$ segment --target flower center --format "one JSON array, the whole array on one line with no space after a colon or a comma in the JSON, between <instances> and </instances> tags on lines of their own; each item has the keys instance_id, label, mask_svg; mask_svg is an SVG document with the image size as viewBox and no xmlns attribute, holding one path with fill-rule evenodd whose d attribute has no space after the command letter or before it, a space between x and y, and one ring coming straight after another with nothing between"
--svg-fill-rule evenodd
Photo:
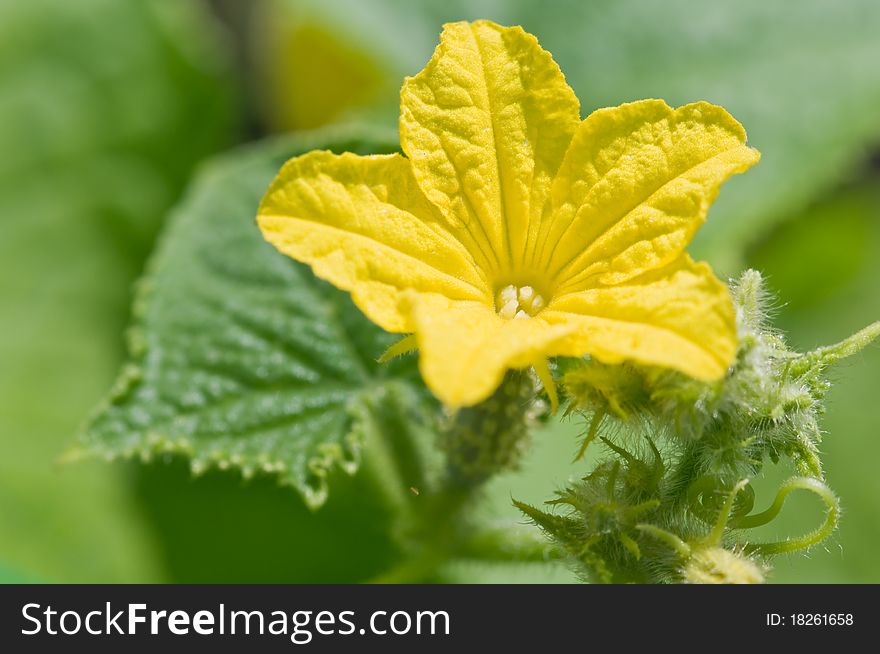
<instances>
[{"instance_id":1,"label":"flower center","mask_svg":"<svg viewBox=\"0 0 880 654\"><path fill-rule=\"evenodd\" d=\"M495 304L498 315L507 320L527 318L534 316L545 307L544 298L531 286L516 286L512 284L503 287L496 293Z\"/></svg>"}]
</instances>

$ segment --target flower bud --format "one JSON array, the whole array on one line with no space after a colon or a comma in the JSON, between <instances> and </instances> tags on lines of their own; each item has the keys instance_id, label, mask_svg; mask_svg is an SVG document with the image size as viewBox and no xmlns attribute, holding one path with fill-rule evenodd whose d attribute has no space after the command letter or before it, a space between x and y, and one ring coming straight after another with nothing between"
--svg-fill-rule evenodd
<instances>
[{"instance_id":1,"label":"flower bud","mask_svg":"<svg viewBox=\"0 0 880 654\"><path fill-rule=\"evenodd\" d=\"M750 559L720 547L714 546L709 546L695 549L683 570L684 582L694 584L759 584L764 582L764 573L760 566Z\"/></svg>"}]
</instances>

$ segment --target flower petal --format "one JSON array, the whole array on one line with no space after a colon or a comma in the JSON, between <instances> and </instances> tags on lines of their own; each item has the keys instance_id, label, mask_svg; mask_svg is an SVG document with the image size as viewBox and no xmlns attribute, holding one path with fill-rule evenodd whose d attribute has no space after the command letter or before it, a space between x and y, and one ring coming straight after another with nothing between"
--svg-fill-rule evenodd
<instances>
[{"instance_id":1,"label":"flower petal","mask_svg":"<svg viewBox=\"0 0 880 654\"><path fill-rule=\"evenodd\" d=\"M685 253L672 263L616 286L594 288L557 297L540 316L551 325L568 325L574 333L556 345L556 354L575 356L589 354L606 363L618 363L626 360L675 369L698 379L713 380L723 377L734 358L736 349L735 314L727 287L716 278L707 264L693 262Z\"/></svg>"},{"instance_id":2,"label":"flower petal","mask_svg":"<svg viewBox=\"0 0 880 654\"><path fill-rule=\"evenodd\" d=\"M272 184L259 207L258 222L265 238L282 252L311 266L318 276L351 293L354 301L368 317L390 332L413 331L409 313L400 308L401 294L409 289L422 293L439 294L453 299L492 302L491 290L467 251L444 227L444 220L427 200L414 180L409 162L400 155L378 155L363 157L349 153L337 155L323 150L289 160Z\"/></svg>"},{"instance_id":3,"label":"flower petal","mask_svg":"<svg viewBox=\"0 0 880 654\"><path fill-rule=\"evenodd\" d=\"M414 308L420 352L420 370L427 386L446 405L452 407L470 406L488 398L500 384L508 368L525 368L548 357L547 346L570 332L567 326L553 327L541 319L503 320L492 310L479 303L431 301L420 298Z\"/></svg>"},{"instance_id":4,"label":"flower petal","mask_svg":"<svg viewBox=\"0 0 880 654\"><path fill-rule=\"evenodd\" d=\"M405 81L401 93L400 133L402 149L411 160L416 179L428 198L461 227L456 234L472 253L477 262L496 276L509 274L512 268L520 269L526 250L536 240L539 221L549 188L579 121L579 103L550 54L542 49L535 38L518 27L505 28L486 21L446 24L440 44L424 70Z\"/></svg>"},{"instance_id":5,"label":"flower petal","mask_svg":"<svg viewBox=\"0 0 880 654\"><path fill-rule=\"evenodd\" d=\"M678 370L699 379L714 380L724 376L736 352L735 315L727 287L716 279L708 265L694 262L685 254L675 262L622 285L570 294L557 299L536 317L522 320L504 320L479 303L416 299L415 310L422 377L434 394L451 407L468 406L484 400L498 387L507 369L529 367L549 356L593 356L606 363L619 363L626 360Z\"/></svg>"},{"instance_id":6,"label":"flower petal","mask_svg":"<svg viewBox=\"0 0 880 654\"><path fill-rule=\"evenodd\" d=\"M538 249L538 261L557 281L557 290L562 293L601 284L617 284L676 260L705 218L721 184L730 176L744 171L759 160L759 153L745 145L746 135L741 125L722 108L700 101L674 110L660 100L647 100L596 111L580 124L555 180L551 196L551 217Z\"/></svg>"}]
</instances>

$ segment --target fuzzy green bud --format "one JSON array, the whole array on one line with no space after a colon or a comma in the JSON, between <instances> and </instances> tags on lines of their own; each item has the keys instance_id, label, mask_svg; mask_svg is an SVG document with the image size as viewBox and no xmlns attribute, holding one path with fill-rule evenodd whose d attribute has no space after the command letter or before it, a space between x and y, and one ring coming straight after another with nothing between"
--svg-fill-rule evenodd
<instances>
[{"instance_id":1,"label":"fuzzy green bud","mask_svg":"<svg viewBox=\"0 0 880 654\"><path fill-rule=\"evenodd\" d=\"M726 549L714 546L695 549L681 572L685 583L696 584L760 584L764 582L764 574L762 568L752 560Z\"/></svg>"}]
</instances>

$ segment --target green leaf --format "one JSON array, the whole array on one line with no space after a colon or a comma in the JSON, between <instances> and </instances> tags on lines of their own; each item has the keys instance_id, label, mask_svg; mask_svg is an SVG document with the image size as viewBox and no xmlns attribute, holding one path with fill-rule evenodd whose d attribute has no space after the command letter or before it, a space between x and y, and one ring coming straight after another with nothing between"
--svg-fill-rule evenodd
<instances>
[{"instance_id":1,"label":"green leaf","mask_svg":"<svg viewBox=\"0 0 880 654\"><path fill-rule=\"evenodd\" d=\"M416 421L421 399L413 357L380 367L375 360L395 339L370 323L345 294L313 276L310 269L289 259L265 243L255 223L255 210L268 184L288 157L317 148L364 153L395 151L394 134L358 140L349 133L319 133L287 139L224 158L203 171L176 212L135 301L136 326L131 335L131 359L109 401L80 440L86 450L110 457L175 452L189 456L194 473L213 467L240 469L246 478L258 472L276 473L282 482L296 487L312 507L326 500L328 471L336 466L355 471L364 434L382 420L389 405Z\"/></svg>"},{"instance_id":2,"label":"green leaf","mask_svg":"<svg viewBox=\"0 0 880 654\"><path fill-rule=\"evenodd\" d=\"M0 225L0 560L38 580L66 582L154 581L161 578L155 544L133 498L127 473L103 465L57 466L57 458L111 382L119 364L129 289L164 215L198 159L229 144L234 113L229 86L230 74L214 21L201 3L157 0L139 2L32 0L0 4Z\"/></svg>"},{"instance_id":3,"label":"green leaf","mask_svg":"<svg viewBox=\"0 0 880 654\"><path fill-rule=\"evenodd\" d=\"M362 58L384 67L383 85L361 99L361 108L382 106L389 123L396 119L397 93L404 75L412 75L424 66L436 44L443 21L485 18L504 24L518 24L537 35L543 47L552 52L581 101L583 115L597 108L655 96L676 105L704 99L725 106L747 128L750 143L764 153L760 165L727 184L697 238L696 249L732 274L739 269L744 248L756 240L767 227L800 209L837 183L866 158L867 147L880 137L880 126L874 109L880 102L880 4L873 0L840 0L831 12L825 0L806 0L793 7L763 0L724 2L625 0L610 2L558 1L550 10L542 0L433 0L417 3L394 0L272 0L274 21L265 21L269 35L296 23L296 33L308 33L307 26L333 33L337 39L363 51ZM276 48L263 59L267 68L292 66ZM275 41L263 33L257 47L270 48ZM323 91L303 86L300 97Z\"/></svg>"}]
</instances>

